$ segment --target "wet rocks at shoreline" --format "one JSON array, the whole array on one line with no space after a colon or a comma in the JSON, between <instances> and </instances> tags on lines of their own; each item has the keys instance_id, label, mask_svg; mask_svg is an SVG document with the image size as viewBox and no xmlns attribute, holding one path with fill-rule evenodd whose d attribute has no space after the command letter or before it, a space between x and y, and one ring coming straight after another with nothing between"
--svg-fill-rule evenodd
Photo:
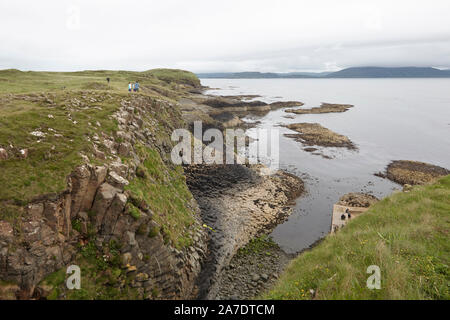
<instances>
[{"instance_id":1,"label":"wet rocks at shoreline","mask_svg":"<svg viewBox=\"0 0 450 320\"><path fill-rule=\"evenodd\" d=\"M268 103L261 101L256 100L250 101L246 101L239 96L233 97L230 96L226 98L222 97L215 97L204 100L202 103L208 106L219 109L229 109L233 108L235 112L236 111L265 111L288 107L301 106L304 104L298 101L279 101Z\"/></svg>"},{"instance_id":2,"label":"wet rocks at shoreline","mask_svg":"<svg viewBox=\"0 0 450 320\"><path fill-rule=\"evenodd\" d=\"M230 113L239 118L239 119L250 114L261 115L266 114L272 110L289 107L302 106L304 103L297 101L277 101L270 103L257 100L252 100L260 96L254 95L218 96L208 95L192 94L188 98L184 98L180 100L181 107L189 111L186 113L189 117L194 113L204 121L206 118L211 117L218 124L223 124L223 121L220 119L224 113ZM239 126L243 123L234 122L232 125L228 124L223 125L226 127L235 126Z\"/></svg>"},{"instance_id":3,"label":"wet rocks at shoreline","mask_svg":"<svg viewBox=\"0 0 450 320\"><path fill-rule=\"evenodd\" d=\"M243 94L239 95L225 95L220 96L220 97L228 99L234 99L249 100L262 97L260 96L262 95L248 95Z\"/></svg>"},{"instance_id":4,"label":"wet rocks at shoreline","mask_svg":"<svg viewBox=\"0 0 450 320\"><path fill-rule=\"evenodd\" d=\"M292 210L293 201L303 192L303 183L299 178L281 171L271 175L265 175L263 166L226 165L208 166L197 165L184 168L187 175L187 182L194 197L197 201L201 210L202 219L209 231L210 241L208 247L209 253L199 279L200 298L215 299L220 289L219 284L222 272L238 250L254 238L268 232L288 217Z\"/></svg>"},{"instance_id":5,"label":"wet rocks at shoreline","mask_svg":"<svg viewBox=\"0 0 450 320\"><path fill-rule=\"evenodd\" d=\"M347 104L340 104L322 103L320 107L315 107L307 109L288 109L284 111L288 113L303 114L313 114L332 113L339 113L348 111L349 109L353 107L353 105Z\"/></svg>"},{"instance_id":6,"label":"wet rocks at shoreline","mask_svg":"<svg viewBox=\"0 0 450 320\"><path fill-rule=\"evenodd\" d=\"M225 128L236 127L243 124L242 120L237 116L232 113L228 112L221 112L223 113L212 114L211 117L215 120L221 122L223 127Z\"/></svg>"},{"instance_id":7,"label":"wet rocks at shoreline","mask_svg":"<svg viewBox=\"0 0 450 320\"><path fill-rule=\"evenodd\" d=\"M272 110L278 109L279 108L294 107L299 106L303 106L304 104L304 103L297 101L279 101L271 103L270 102L270 106Z\"/></svg>"},{"instance_id":8,"label":"wet rocks at shoreline","mask_svg":"<svg viewBox=\"0 0 450 320\"><path fill-rule=\"evenodd\" d=\"M223 269L219 282L219 292L216 298L226 300L247 299L251 299L257 296L274 285L280 275L293 257L285 253L267 236L262 236L251 241L245 247L241 248L233 258L228 266Z\"/></svg>"},{"instance_id":9,"label":"wet rocks at shoreline","mask_svg":"<svg viewBox=\"0 0 450 320\"><path fill-rule=\"evenodd\" d=\"M285 134L285 136L292 138L301 143L307 146L337 147L348 148L346 149L352 150L356 149L356 147L351 140L347 137L336 133L324 127L317 123L294 123L286 126L287 128L297 132L296 134ZM315 150L305 148L305 151L310 152L315 151Z\"/></svg>"},{"instance_id":10,"label":"wet rocks at shoreline","mask_svg":"<svg viewBox=\"0 0 450 320\"><path fill-rule=\"evenodd\" d=\"M392 162L386 167L386 171L377 173L375 175L380 177L385 178L402 185L420 185L424 184L429 183L436 179L450 174L449 170L438 166L422 162L405 160L397 160Z\"/></svg>"},{"instance_id":11,"label":"wet rocks at shoreline","mask_svg":"<svg viewBox=\"0 0 450 320\"><path fill-rule=\"evenodd\" d=\"M346 206L351 207L358 207L367 208L380 200L376 197L372 195L364 193L349 193L342 196L339 200L338 205Z\"/></svg>"}]
</instances>

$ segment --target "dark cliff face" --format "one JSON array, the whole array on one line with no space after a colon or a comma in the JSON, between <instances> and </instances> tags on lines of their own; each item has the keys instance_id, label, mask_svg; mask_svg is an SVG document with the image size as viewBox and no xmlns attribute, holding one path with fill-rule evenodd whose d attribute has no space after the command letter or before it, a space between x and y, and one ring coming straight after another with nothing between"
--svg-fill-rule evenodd
<instances>
[{"instance_id":1,"label":"dark cliff face","mask_svg":"<svg viewBox=\"0 0 450 320\"><path fill-rule=\"evenodd\" d=\"M197 205L187 189L181 167L174 166L167 158L171 148L170 133L172 128L181 126L179 111L174 103L143 96L127 98L117 96L120 106L112 116L117 124L117 131L111 135L103 134L90 136L85 144L92 144L91 153L85 151L80 162L67 177L66 187L61 192L37 195L25 205L13 204L7 207L19 213L12 217L1 216L0 225L0 299L24 299L37 298L72 299L189 298L196 294L194 284L201 267L201 262L206 252L206 234L202 226ZM68 290L65 284L66 270L69 265L79 265L81 269L82 288L78 290ZM87 101L94 98L86 92L78 108L89 108Z\"/></svg>"}]
</instances>

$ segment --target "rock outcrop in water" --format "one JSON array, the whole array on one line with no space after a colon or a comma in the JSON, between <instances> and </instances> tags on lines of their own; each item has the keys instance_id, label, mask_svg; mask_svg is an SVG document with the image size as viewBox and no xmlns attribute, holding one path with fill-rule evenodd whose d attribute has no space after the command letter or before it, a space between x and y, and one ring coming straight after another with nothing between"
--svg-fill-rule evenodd
<instances>
[{"instance_id":1,"label":"rock outcrop in water","mask_svg":"<svg viewBox=\"0 0 450 320\"><path fill-rule=\"evenodd\" d=\"M356 149L356 147L351 140L347 137L336 133L324 127L317 123L296 123L285 126L290 129L299 132L296 134L285 134L285 136L292 138L308 146L336 147L343 147L349 149ZM311 149L310 149L312 151L316 151Z\"/></svg>"},{"instance_id":2,"label":"rock outcrop in water","mask_svg":"<svg viewBox=\"0 0 450 320\"><path fill-rule=\"evenodd\" d=\"M338 203L336 204L349 207L360 207L367 208L380 200L376 197L370 194L364 193L348 193L340 198Z\"/></svg>"},{"instance_id":3,"label":"rock outcrop in water","mask_svg":"<svg viewBox=\"0 0 450 320\"><path fill-rule=\"evenodd\" d=\"M289 109L285 110L285 112L298 114L313 114L332 113L339 113L348 111L349 109L353 107L353 105L347 104L340 104L322 103L320 107L316 107L307 109Z\"/></svg>"},{"instance_id":4,"label":"rock outcrop in water","mask_svg":"<svg viewBox=\"0 0 450 320\"><path fill-rule=\"evenodd\" d=\"M387 167L385 173L377 173L376 176L384 177L397 183L404 185L406 184L411 185L418 185L425 184L431 182L436 179L450 174L450 171L444 168L430 164L416 161L399 160L397 161L392 161Z\"/></svg>"}]
</instances>

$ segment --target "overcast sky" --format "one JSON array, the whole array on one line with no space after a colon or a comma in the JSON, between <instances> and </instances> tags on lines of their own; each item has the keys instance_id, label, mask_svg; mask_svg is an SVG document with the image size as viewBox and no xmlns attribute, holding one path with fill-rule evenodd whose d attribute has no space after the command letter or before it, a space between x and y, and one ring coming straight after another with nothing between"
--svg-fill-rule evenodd
<instances>
[{"instance_id":1,"label":"overcast sky","mask_svg":"<svg viewBox=\"0 0 450 320\"><path fill-rule=\"evenodd\" d=\"M241 0L130 0L38 0L1 0L0 5L0 69L13 68L24 70L65 70L110 69L145 70L157 67L184 68L195 72L236 71L288 72L295 71L330 71L352 66L429 66L450 68L450 0L290 0Z\"/></svg>"}]
</instances>

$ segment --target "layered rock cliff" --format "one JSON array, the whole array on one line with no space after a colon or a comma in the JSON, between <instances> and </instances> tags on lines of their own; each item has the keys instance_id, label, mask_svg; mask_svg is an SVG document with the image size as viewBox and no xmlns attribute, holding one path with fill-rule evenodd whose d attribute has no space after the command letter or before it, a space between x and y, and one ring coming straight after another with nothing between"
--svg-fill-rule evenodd
<instances>
[{"instance_id":1,"label":"layered rock cliff","mask_svg":"<svg viewBox=\"0 0 450 320\"><path fill-rule=\"evenodd\" d=\"M106 134L101 127L85 139L85 148L79 152L81 161L67 177L65 188L59 192L36 195L24 205L4 200L0 222L0 298L188 298L195 296L194 281L201 268L201 261L206 252L206 235L199 216L199 210L186 185L181 167L174 166L167 158L171 148L170 133L174 125L181 125L178 109L168 101L142 96L127 97L111 94L111 99L121 104L111 116L117 125L115 134ZM94 108L91 101L101 100L99 93L83 92L75 104L65 106L72 114ZM68 290L65 285L65 273L68 265L81 265L82 290ZM40 103L46 99L43 95L32 98ZM15 161L13 153L9 149L9 161ZM14 212L14 216L8 218L7 212ZM13 95L10 99L22 99Z\"/></svg>"}]
</instances>

